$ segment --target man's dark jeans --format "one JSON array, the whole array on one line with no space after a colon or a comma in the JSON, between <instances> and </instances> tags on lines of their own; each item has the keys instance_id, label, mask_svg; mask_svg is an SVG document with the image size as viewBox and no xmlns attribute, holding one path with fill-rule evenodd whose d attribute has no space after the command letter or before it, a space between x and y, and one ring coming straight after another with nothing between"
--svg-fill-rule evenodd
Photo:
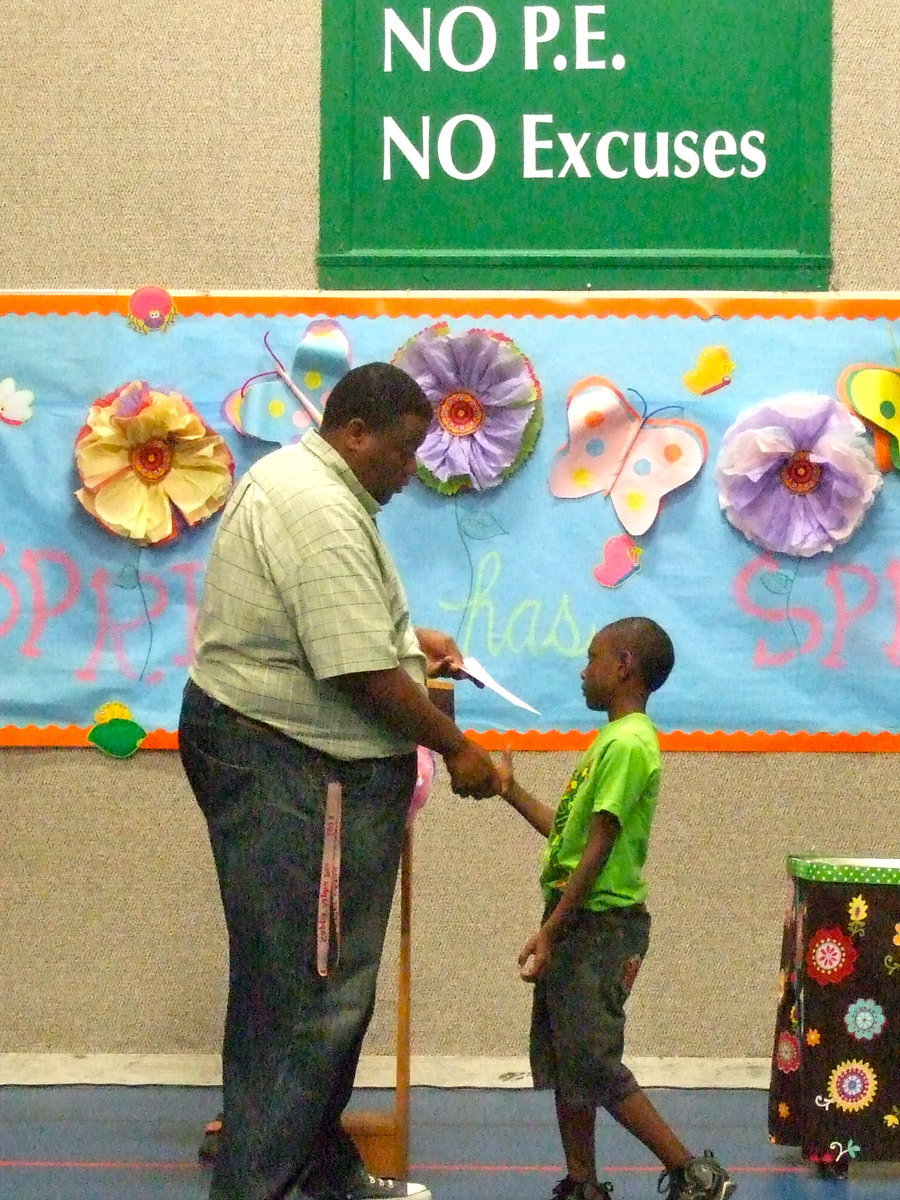
<instances>
[{"instance_id":1,"label":"man's dark jeans","mask_svg":"<svg viewBox=\"0 0 900 1200\"><path fill-rule=\"evenodd\" d=\"M280 1200L293 1185L328 1180L337 1183L359 1169L359 1156L339 1121L351 1092L363 1038L372 1015L378 967L393 896L409 803L416 776L416 754L343 762L301 744L222 705L190 681L185 689L179 732L181 759L209 830L228 931L230 959L228 1003L222 1053L224 1133L210 1192L210 1200ZM329 974L323 979L316 970L316 925L327 784L336 780L342 787L339 953L332 929Z\"/></svg>"}]
</instances>

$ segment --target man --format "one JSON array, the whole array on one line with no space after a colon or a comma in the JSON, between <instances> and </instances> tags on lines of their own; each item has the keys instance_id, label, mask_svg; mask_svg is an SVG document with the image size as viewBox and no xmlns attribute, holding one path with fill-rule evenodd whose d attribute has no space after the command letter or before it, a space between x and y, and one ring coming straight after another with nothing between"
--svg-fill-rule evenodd
<instances>
[{"instance_id":1,"label":"man","mask_svg":"<svg viewBox=\"0 0 900 1200\"><path fill-rule=\"evenodd\" d=\"M458 649L448 636L411 626L404 591L374 521L380 507L408 483L433 412L417 383L393 365L373 363L350 371L331 392L320 431L260 459L237 484L219 523L198 616L196 655L185 691L180 724L181 759L209 829L229 935L230 978L223 1051L224 1132L209 1191L211 1200L375 1200L382 1197L431 1198L423 1185L370 1178L339 1120L352 1090L361 1044L372 1013L376 981L416 769L416 746L421 743L443 755L455 793L483 798L500 790L492 760L427 699L426 671L452 674L462 668Z\"/></svg>"}]
</instances>

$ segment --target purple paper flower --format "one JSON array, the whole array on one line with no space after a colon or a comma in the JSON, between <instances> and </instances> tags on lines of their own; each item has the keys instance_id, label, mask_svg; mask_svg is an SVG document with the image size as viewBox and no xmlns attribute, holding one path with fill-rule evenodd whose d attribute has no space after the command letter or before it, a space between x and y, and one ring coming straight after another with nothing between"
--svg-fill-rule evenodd
<instances>
[{"instance_id":1,"label":"purple paper flower","mask_svg":"<svg viewBox=\"0 0 900 1200\"><path fill-rule=\"evenodd\" d=\"M846 543L861 523L882 482L861 422L834 399L810 393L792 393L761 403L742 412L725 433L716 468L719 505L729 521L752 542L770 551L808 557Z\"/></svg>"},{"instance_id":2,"label":"purple paper flower","mask_svg":"<svg viewBox=\"0 0 900 1200\"><path fill-rule=\"evenodd\" d=\"M498 485L512 474L533 449L541 424L541 389L530 362L508 337L493 331L475 329L453 336L443 321L413 336L395 355L393 362L417 380L433 406L434 418L418 453L420 479L440 493L451 495L466 487L481 491Z\"/></svg>"}]
</instances>

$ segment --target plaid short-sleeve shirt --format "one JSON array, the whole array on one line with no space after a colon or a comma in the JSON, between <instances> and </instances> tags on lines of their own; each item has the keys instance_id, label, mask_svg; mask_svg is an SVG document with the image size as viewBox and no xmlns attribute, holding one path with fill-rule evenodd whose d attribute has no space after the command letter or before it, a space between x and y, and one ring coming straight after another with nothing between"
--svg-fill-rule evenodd
<instances>
[{"instance_id":1,"label":"plaid short-sleeve shirt","mask_svg":"<svg viewBox=\"0 0 900 1200\"><path fill-rule=\"evenodd\" d=\"M282 448L262 458L238 482L221 517L208 566L197 620L196 655L189 672L197 685L223 703L306 744L340 758L381 757L414 749L412 744L353 707L334 681L339 675L401 666L424 687L424 661L410 620L405 592L373 519L381 507L361 485L343 458L314 430L298 444Z\"/></svg>"}]
</instances>

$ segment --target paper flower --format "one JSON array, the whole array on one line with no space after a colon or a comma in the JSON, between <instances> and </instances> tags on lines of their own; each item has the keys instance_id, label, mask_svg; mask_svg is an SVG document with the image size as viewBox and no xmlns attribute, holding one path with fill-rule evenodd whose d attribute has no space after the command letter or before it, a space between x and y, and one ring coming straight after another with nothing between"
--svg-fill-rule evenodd
<instances>
[{"instance_id":1,"label":"paper flower","mask_svg":"<svg viewBox=\"0 0 900 1200\"><path fill-rule=\"evenodd\" d=\"M508 337L493 331L475 329L453 336L443 321L413 336L394 356L393 363L417 380L433 406L434 418L418 453L420 479L441 494L452 495L465 488L485 490L499 485L520 466L533 449L542 422L541 389L530 362Z\"/></svg>"},{"instance_id":2,"label":"paper flower","mask_svg":"<svg viewBox=\"0 0 900 1200\"><path fill-rule=\"evenodd\" d=\"M0 380L0 420L7 424L15 426L20 425L26 421L33 415L32 408L34 397L31 391L17 389L13 378L8 377Z\"/></svg>"},{"instance_id":3,"label":"paper flower","mask_svg":"<svg viewBox=\"0 0 900 1200\"><path fill-rule=\"evenodd\" d=\"M133 720L132 714L126 705L114 701L103 705L94 715L95 724L88 733L88 740L111 757L126 758L133 755L147 736L146 730Z\"/></svg>"},{"instance_id":4,"label":"paper flower","mask_svg":"<svg viewBox=\"0 0 900 1200\"><path fill-rule=\"evenodd\" d=\"M180 531L177 516L192 527L222 508L230 488L235 465L224 440L205 424L191 404L180 393L155 391L144 381L129 382L94 404L76 440L75 453L76 466L84 486L74 493L84 508L111 532L147 545L171 541Z\"/></svg>"},{"instance_id":5,"label":"paper flower","mask_svg":"<svg viewBox=\"0 0 900 1200\"><path fill-rule=\"evenodd\" d=\"M809 393L792 393L757 405L741 413L725 433L716 469L719 504L728 520L752 542L769 551L808 557L846 543L858 527L883 481L876 469L862 423L834 399Z\"/></svg>"}]
</instances>

